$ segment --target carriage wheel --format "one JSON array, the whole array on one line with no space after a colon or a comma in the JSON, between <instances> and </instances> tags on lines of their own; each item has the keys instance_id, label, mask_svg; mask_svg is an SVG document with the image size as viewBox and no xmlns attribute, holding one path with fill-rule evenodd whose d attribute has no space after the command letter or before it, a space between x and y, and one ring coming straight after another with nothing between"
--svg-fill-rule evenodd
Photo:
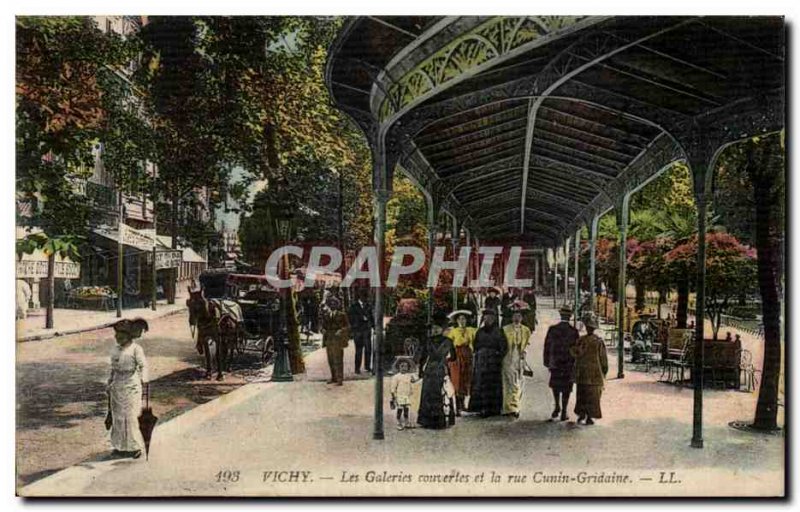
<instances>
[{"instance_id":1,"label":"carriage wheel","mask_svg":"<svg viewBox=\"0 0 800 512\"><path fill-rule=\"evenodd\" d=\"M269 363L272 359L275 351L274 346L274 341L272 336L268 336L262 340L262 351L261 355L262 363L265 364Z\"/></svg>"}]
</instances>

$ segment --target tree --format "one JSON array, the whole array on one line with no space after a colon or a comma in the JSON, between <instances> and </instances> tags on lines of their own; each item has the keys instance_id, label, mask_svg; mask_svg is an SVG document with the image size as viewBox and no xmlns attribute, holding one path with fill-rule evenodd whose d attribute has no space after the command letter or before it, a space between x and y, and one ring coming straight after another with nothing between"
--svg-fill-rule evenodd
<instances>
[{"instance_id":1,"label":"tree","mask_svg":"<svg viewBox=\"0 0 800 512\"><path fill-rule=\"evenodd\" d=\"M169 203L169 209L163 212L170 221L170 231L173 249L177 248L182 219L198 220L196 199L200 192L205 198L217 196L208 192L218 190L227 179L230 170L231 152L226 132L227 98L212 75L213 63L199 45L202 35L202 27L195 18L186 16L156 16L150 18L138 35L142 45L141 66L135 76L136 82L145 92L145 108L152 124L156 142L155 157L158 167L157 186ZM167 299L174 303L176 271L173 270ZM199 240L194 240L204 247L211 235L210 229L201 229ZM202 211L207 205L200 205Z\"/></svg>"},{"instance_id":2,"label":"tree","mask_svg":"<svg viewBox=\"0 0 800 512\"><path fill-rule=\"evenodd\" d=\"M750 222L733 224L740 231L751 231L757 256L757 280L762 302L762 311L764 330L764 356L761 382L753 427L758 429L771 430L777 428L777 416L779 385L781 370L781 328L782 290L781 281L783 273L782 256L785 210L785 151L782 134L763 137L758 137L730 147L720 158L720 176L724 184L737 180L737 176L746 175L752 193L728 194L721 197L732 197L745 196L747 200L738 199L738 203L727 201L721 209L725 212L747 210L755 214L733 217L746 219ZM747 190L740 178L736 190Z\"/></svg>"},{"instance_id":3,"label":"tree","mask_svg":"<svg viewBox=\"0 0 800 512\"><path fill-rule=\"evenodd\" d=\"M27 216L18 216L18 224L28 225L29 236L20 248L25 252L40 248L49 256L46 328L53 327L54 254L59 253L79 257L77 244L90 225L90 206L81 190L81 183L91 175L94 163L93 145L104 133L103 127L113 116L111 107L115 97L106 87L109 70L124 65L130 55L126 43L118 36L101 32L91 19L84 17L18 17L16 24L16 155L18 200L31 211ZM34 232L34 228L41 230L41 236Z\"/></svg>"},{"instance_id":4,"label":"tree","mask_svg":"<svg viewBox=\"0 0 800 512\"><path fill-rule=\"evenodd\" d=\"M706 238L707 250L705 291L706 289L705 312L712 324L713 340L717 339L722 317L733 303L732 299L743 293L748 293L755 290L754 286L756 272L755 251L740 243L735 237L726 233L708 233ZM667 252L664 259L671 275L685 274L696 275L697 249L697 235Z\"/></svg>"},{"instance_id":5,"label":"tree","mask_svg":"<svg viewBox=\"0 0 800 512\"><path fill-rule=\"evenodd\" d=\"M644 304L639 302L639 286L644 290L655 290L659 292L658 311L660 316L660 306L663 302L667 291L672 284L666 265L665 256L672 246L671 239L664 237L658 237L653 240L638 243L630 255L628 261L629 272L637 287L637 309L641 309Z\"/></svg>"}]
</instances>

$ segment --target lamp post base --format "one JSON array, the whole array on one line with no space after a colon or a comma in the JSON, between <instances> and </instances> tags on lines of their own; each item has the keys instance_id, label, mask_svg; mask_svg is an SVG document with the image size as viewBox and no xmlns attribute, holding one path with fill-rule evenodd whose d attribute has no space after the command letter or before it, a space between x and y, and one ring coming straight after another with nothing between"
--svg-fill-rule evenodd
<instances>
[{"instance_id":1,"label":"lamp post base","mask_svg":"<svg viewBox=\"0 0 800 512\"><path fill-rule=\"evenodd\" d=\"M288 350L282 346L279 350L275 362L271 379L272 382L289 382L293 380L288 354Z\"/></svg>"},{"instance_id":2,"label":"lamp post base","mask_svg":"<svg viewBox=\"0 0 800 512\"><path fill-rule=\"evenodd\" d=\"M690 446L694 448L703 448L703 440L702 438L698 439L693 438L691 441Z\"/></svg>"}]
</instances>

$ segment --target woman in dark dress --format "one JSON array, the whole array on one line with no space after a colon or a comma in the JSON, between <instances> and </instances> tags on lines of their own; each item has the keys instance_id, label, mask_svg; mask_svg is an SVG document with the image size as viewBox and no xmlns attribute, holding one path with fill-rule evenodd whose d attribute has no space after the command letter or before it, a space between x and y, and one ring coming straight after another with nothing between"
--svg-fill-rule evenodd
<instances>
[{"instance_id":1,"label":"woman in dark dress","mask_svg":"<svg viewBox=\"0 0 800 512\"><path fill-rule=\"evenodd\" d=\"M507 349L507 342L504 334L497 324L496 311L486 309L483 313L483 325L476 333L474 344L472 385L468 408L470 412L479 413L483 418L501 414L503 399L503 391L501 373L502 360Z\"/></svg>"},{"instance_id":2,"label":"woman in dark dress","mask_svg":"<svg viewBox=\"0 0 800 512\"><path fill-rule=\"evenodd\" d=\"M451 340L442 334L450 319L443 313L436 313L433 318L434 324L431 337L421 346L419 365L419 375L423 380L420 403L417 418L417 422L422 428L441 429L448 427L448 420L454 422L454 414L449 418L445 411L445 406L450 406L449 401L444 392L445 378L448 374L447 362L456 358L455 349Z\"/></svg>"},{"instance_id":3,"label":"woman in dark dress","mask_svg":"<svg viewBox=\"0 0 800 512\"><path fill-rule=\"evenodd\" d=\"M500 291L497 287L492 287L487 290L487 296L484 301L484 310L489 310L493 311L495 316L497 321L497 316L499 316L501 303L501 298L499 297Z\"/></svg>"}]
</instances>

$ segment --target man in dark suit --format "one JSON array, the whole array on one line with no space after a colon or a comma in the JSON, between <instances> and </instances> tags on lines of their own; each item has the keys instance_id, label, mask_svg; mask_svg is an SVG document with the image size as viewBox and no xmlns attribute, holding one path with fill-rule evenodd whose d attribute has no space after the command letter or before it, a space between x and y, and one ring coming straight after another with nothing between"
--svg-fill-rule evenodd
<instances>
[{"instance_id":1,"label":"man in dark suit","mask_svg":"<svg viewBox=\"0 0 800 512\"><path fill-rule=\"evenodd\" d=\"M355 373L360 375L363 360L366 371L372 372L372 343L371 332L374 324L372 308L366 299L366 293L362 291L351 305L348 312L349 322L355 345Z\"/></svg>"},{"instance_id":2,"label":"man in dark suit","mask_svg":"<svg viewBox=\"0 0 800 512\"><path fill-rule=\"evenodd\" d=\"M554 421L560 414L560 421L568 420L567 409L570 396L575 380L575 360L570 351L577 341L579 336L578 332L569 322L572 315L572 308L565 304L559 310L561 321L548 329L545 340L543 353L544 365L550 372L550 379L549 384L551 388L555 404L551 417Z\"/></svg>"}]
</instances>

